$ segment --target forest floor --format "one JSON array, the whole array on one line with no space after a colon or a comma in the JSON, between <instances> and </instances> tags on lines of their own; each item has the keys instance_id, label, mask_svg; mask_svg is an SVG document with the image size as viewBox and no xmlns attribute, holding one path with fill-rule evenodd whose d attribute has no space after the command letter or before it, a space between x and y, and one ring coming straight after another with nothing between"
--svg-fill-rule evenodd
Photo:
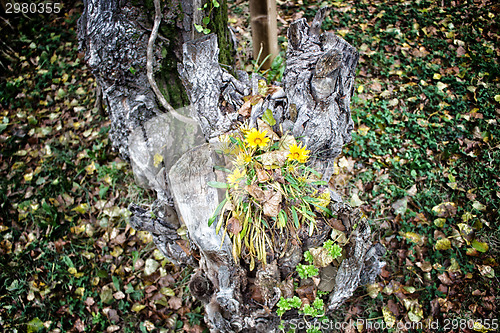
<instances>
[{"instance_id":1,"label":"forest floor","mask_svg":"<svg viewBox=\"0 0 500 333\"><path fill-rule=\"evenodd\" d=\"M361 287L330 319L337 323L350 323L343 328L350 332L410 331L477 332L497 331L499 323L500 185L500 61L500 6L491 1L350 1L322 1L333 8L322 29L335 31L360 51L356 89L351 107L355 128L352 140L336 163L337 171L330 182L352 206L360 207L369 219L376 239L387 248L386 265L375 284ZM76 25L81 8L76 7L58 16L35 16L13 21L2 15L0 35L2 41L0 99L0 328L5 332L204 332L203 307L190 296L187 284L192 270L175 268L156 250L148 233L135 231L127 224L129 203L152 203L152 194L136 186L128 164L116 157L108 138L109 120L95 108L94 79L77 48ZM251 72L259 67L250 54L249 14L244 1L230 1L230 22L238 37L239 65ZM304 17L311 20L318 8L318 2L303 0L291 2L278 1L280 45L286 47L286 27L292 20ZM285 53L266 74L271 80L279 80Z\"/></svg>"}]
</instances>

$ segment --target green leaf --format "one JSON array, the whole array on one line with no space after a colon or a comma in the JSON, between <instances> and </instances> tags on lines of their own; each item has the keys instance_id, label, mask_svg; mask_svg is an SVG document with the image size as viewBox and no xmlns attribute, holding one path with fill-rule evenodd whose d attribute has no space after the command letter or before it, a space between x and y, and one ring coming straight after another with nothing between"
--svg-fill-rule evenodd
<instances>
[{"instance_id":1,"label":"green leaf","mask_svg":"<svg viewBox=\"0 0 500 333\"><path fill-rule=\"evenodd\" d=\"M475 239L474 239L471 244L473 248L474 248L478 251L483 253L487 252L489 248L488 244L484 242L480 242Z\"/></svg>"},{"instance_id":2,"label":"green leaf","mask_svg":"<svg viewBox=\"0 0 500 333\"><path fill-rule=\"evenodd\" d=\"M264 113L262 117L262 120L266 122L268 125L273 126L276 124L276 120L274 119L272 111L269 109L267 109Z\"/></svg>"},{"instance_id":3,"label":"green leaf","mask_svg":"<svg viewBox=\"0 0 500 333\"><path fill-rule=\"evenodd\" d=\"M217 207L212 217L209 219L208 224L210 226L214 223L217 217L220 213L220 212L227 201L227 198L225 198Z\"/></svg>"},{"instance_id":4,"label":"green leaf","mask_svg":"<svg viewBox=\"0 0 500 333\"><path fill-rule=\"evenodd\" d=\"M210 17L204 17L202 20L203 24L208 25L210 22Z\"/></svg>"},{"instance_id":5,"label":"green leaf","mask_svg":"<svg viewBox=\"0 0 500 333\"><path fill-rule=\"evenodd\" d=\"M105 187L101 187L99 191L99 196L101 199L104 198L104 197L106 194L109 188L109 186L103 186Z\"/></svg>"},{"instance_id":6,"label":"green leaf","mask_svg":"<svg viewBox=\"0 0 500 333\"><path fill-rule=\"evenodd\" d=\"M206 28L204 28L203 31L204 34L208 34L212 31L210 29Z\"/></svg>"},{"instance_id":7,"label":"green leaf","mask_svg":"<svg viewBox=\"0 0 500 333\"><path fill-rule=\"evenodd\" d=\"M203 26L196 24L194 24L195 28L199 33L203 32L204 29Z\"/></svg>"},{"instance_id":8,"label":"green leaf","mask_svg":"<svg viewBox=\"0 0 500 333\"><path fill-rule=\"evenodd\" d=\"M220 7L220 5L218 1L216 0L212 0L213 6L216 8Z\"/></svg>"},{"instance_id":9,"label":"green leaf","mask_svg":"<svg viewBox=\"0 0 500 333\"><path fill-rule=\"evenodd\" d=\"M298 217L295 207L292 207L291 209L295 227L298 229L300 226Z\"/></svg>"},{"instance_id":10,"label":"green leaf","mask_svg":"<svg viewBox=\"0 0 500 333\"><path fill-rule=\"evenodd\" d=\"M27 332L30 333L34 332L38 332L44 329L44 326L42 321L37 317L33 319L27 324Z\"/></svg>"},{"instance_id":11,"label":"green leaf","mask_svg":"<svg viewBox=\"0 0 500 333\"><path fill-rule=\"evenodd\" d=\"M286 226L287 220L287 215L284 210L280 210L279 214L278 215L278 227L282 228Z\"/></svg>"},{"instance_id":12,"label":"green leaf","mask_svg":"<svg viewBox=\"0 0 500 333\"><path fill-rule=\"evenodd\" d=\"M306 196L307 197L303 197L303 200L317 208L324 211L326 213L330 216L333 214L331 210L325 207L318 204L317 203L319 200L316 198L314 198ZM310 213L313 215L314 215L312 212Z\"/></svg>"},{"instance_id":13,"label":"green leaf","mask_svg":"<svg viewBox=\"0 0 500 333\"><path fill-rule=\"evenodd\" d=\"M229 169L221 166L215 166L213 167L215 170L219 170L227 173L231 173L233 172Z\"/></svg>"},{"instance_id":14,"label":"green leaf","mask_svg":"<svg viewBox=\"0 0 500 333\"><path fill-rule=\"evenodd\" d=\"M208 186L216 188L228 188L228 184L226 183L219 182L215 181L209 181L207 184Z\"/></svg>"},{"instance_id":15,"label":"green leaf","mask_svg":"<svg viewBox=\"0 0 500 333\"><path fill-rule=\"evenodd\" d=\"M305 252L304 253L304 257L305 261L306 261L312 264L314 260L314 259L311 253L309 252L311 251L307 251Z\"/></svg>"},{"instance_id":16,"label":"green leaf","mask_svg":"<svg viewBox=\"0 0 500 333\"><path fill-rule=\"evenodd\" d=\"M119 277L113 276L112 277L112 281L114 286L117 291L121 290L120 289L120 282L118 278Z\"/></svg>"},{"instance_id":17,"label":"green leaf","mask_svg":"<svg viewBox=\"0 0 500 333\"><path fill-rule=\"evenodd\" d=\"M321 174L315 170L307 166L303 166L303 168L304 170L312 173L313 174L318 177L321 177Z\"/></svg>"}]
</instances>

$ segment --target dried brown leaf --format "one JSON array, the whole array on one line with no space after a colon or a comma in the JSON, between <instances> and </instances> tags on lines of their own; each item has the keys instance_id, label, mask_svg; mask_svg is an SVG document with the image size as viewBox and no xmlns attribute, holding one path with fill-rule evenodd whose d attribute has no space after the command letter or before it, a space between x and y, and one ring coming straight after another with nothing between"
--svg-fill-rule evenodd
<instances>
[{"instance_id":1,"label":"dried brown leaf","mask_svg":"<svg viewBox=\"0 0 500 333\"><path fill-rule=\"evenodd\" d=\"M282 200L282 196L280 192L276 192L264 203L263 207L263 211L264 215L271 217L277 217L280 210L280 204Z\"/></svg>"},{"instance_id":2,"label":"dried brown leaf","mask_svg":"<svg viewBox=\"0 0 500 333\"><path fill-rule=\"evenodd\" d=\"M227 228L228 232L234 235L236 235L240 233L242 229L242 226L240 221L236 217L232 217L228 220L227 224Z\"/></svg>"}]
</instances>

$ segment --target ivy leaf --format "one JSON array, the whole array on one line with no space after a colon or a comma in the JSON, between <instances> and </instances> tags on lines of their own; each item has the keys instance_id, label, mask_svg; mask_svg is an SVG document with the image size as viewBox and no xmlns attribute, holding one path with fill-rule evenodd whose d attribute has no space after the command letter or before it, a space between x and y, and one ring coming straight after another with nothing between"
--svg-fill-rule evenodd
<instances>
[{"instance_id":1,"label":"ivy leaf","mask_svg":"<svg viewBox=\"0 0 500 333\"><path fill-rule=\"evenodd\" d=\"M471 244L473 248L474 248L478 251L483 253L487 252L489 248L488 244L484 242L480 242L475 239L474 239Z\"/></svg>"},{"instance_id":2,"label":"ivy leaf","mask_svg":"<svg viewBox=\"0 0 500 333\"><path fill-rule=\"evenodd\" d=\"M205 30L204 29L202 25L194 24L196 30L200 33L201 33Z\"/></svg>"},{"instance_id":3,"label":"ivy leaf","mask_svg":"<svg viewBox=\"0 0 500 333\"><path fill-rule=\"evenodd\" d=\"M269 109L267 109L264 113L262 117L262 121L263 119L268 125L273 126L276 124L276 120L274 119L272 111Z\"/></svg>"}]
</instances>

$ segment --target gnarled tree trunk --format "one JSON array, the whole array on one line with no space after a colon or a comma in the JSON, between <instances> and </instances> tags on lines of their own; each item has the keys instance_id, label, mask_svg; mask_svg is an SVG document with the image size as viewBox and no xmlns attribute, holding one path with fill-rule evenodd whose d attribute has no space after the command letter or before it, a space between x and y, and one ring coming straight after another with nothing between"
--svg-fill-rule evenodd
<instances>
[{"instance_id":1,"label":"gnarled tree trunk","mask_svg":"<svg viewBox=\"0 0 500 333\"><path fill-rule=\"evenodd\" d=\"M128 138L132 131L143 126L145 122L164 112L158 104L155 95L148 82L146 70L148 41L150 37L156 10L150 2L123 0L84 0L84 11L78 23L78 35L81 49L85 51L85 59L95 77L111 120L110 138L113 146L125 160L129 159ZM153 69L160 91L173 107L181 107L190 103L177 71L177 64L182 61L182 44L203 35L194 29L194 23L200 24L204 16L209 12L197 9L204 5L202 0L166 0L161 8L162 18L157 40L153 50L154 58ZM227 25L227 3L223 0L220 7L211 10L211 27L218 35L224 46L221 62L229 65L233 64L234 48Z\"/></svg>"},{"instance_id":2,"label":"gnarled tree trunk","mask_svg":"<svg viewBox=\"0 0 500 333\"><path fill-rule=\"evenodd\" d=\"M329 225L320 225L314 238L302 237L302 245L290 246L283 255L265 266L258 265L255 272L250 272L248 264L233 260L229 236L222 242L223 234L215 232L215 225L209 226L208 221L222 198L221 191L208 186L208 182L221 179L214 166L224 164L215 153L217 138L237 128L237 122L243 120L238 112L245 101L244 97L258 94L259 76L238 72L237 79L219 65L219 48L216 36L212 34L183 44L182 63L177 67L191 104L189 108L154 117L157 112L156 102L143 72L131 75L128 65L144 66L144 36L139 35L135 46L129 31L136 29L126 18L136 11L127 7L121 9L122 17L106 13L116 11L111 0L100 0L110 4L110 8L87 6L86 22L83 18L81 25L87 28L87 57L101 84L111 112L115 133L120 133L124 141L122 155L129 157L137 180L142 185L155 190L159 196L150 212L134 205L130 207L133 214L130 222L134 228L150 231L157 246L172 262L198 267L190 283L191 292L205 304L205 319L212 332L277 332L280 319L286 324L302 318L295 310L280 318L273 309L281 296L291 297L289 275L301 260L304 251L321 244L333 230ZM349 142L353 126L349 107L354 88L354 76L358 58L358 52L343 39L329 32L320 33L320 27L327 10L320 10L310 26L304 19L293 22L288 31L289 46L283 85L251 107L248 123L255 127L266 110L270 110L277 123L272 130L290 132L306 144L315 158L310 163L329 180L333 159L341 153L342 146ZM328 310L333 311L352 295L357 286L374 281L384 263L379 260L384 251L381 246L372 244L369 225L359 212L345 204L339 195L330 190L332 201L329 207L337 216L349 241L345 246L346 257L338 267L328 266L322 269L318 289L329 293ZM181 238L176 232L183 223L187 227L189 242ZM112 66L112 55L120 54L123 60L117 67ZM103 29L99 38L92 29L97 25ZM135 125L122 128L123 123ZM254 293L261 295L257 302ZM123 45L131 50L120 50ZM120 35L113 28L119 27Z\"/></svg>"}]
</instances>

